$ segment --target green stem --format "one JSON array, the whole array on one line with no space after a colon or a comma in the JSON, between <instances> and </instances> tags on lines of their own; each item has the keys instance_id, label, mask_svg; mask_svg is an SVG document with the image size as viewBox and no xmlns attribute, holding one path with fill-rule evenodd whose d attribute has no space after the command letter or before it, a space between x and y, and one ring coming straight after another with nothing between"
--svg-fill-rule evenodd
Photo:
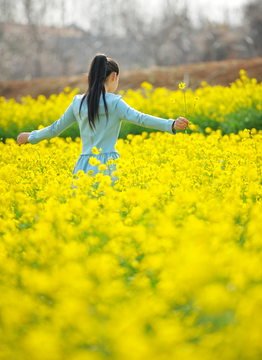
<instances>
[{"instance_id":1,"label":"green stem","mask_svg":"<svg viewBox=\"0 0 262 360\"><path fill-rule=\"evenodd\" d=\"M187 117L187 113L186 100L186 95L184 90L184 95L185 109L185 113Z\"/></svg>"},{"instance_id":2,"label":"green stem","mask_svg":"<svg viewBox=\"0 0 262 360\"><path fill-rule=\"evenodd\" d=\"M109 176L111 176L111 168L110 164L107 165L109 172ZM105 155L101 152L100 155L101 153L104 157L107 163L108 160Z\"/></svg>"},{"instance_id":3,"label":"green stem","mask_svg":"<svg viewBox=\"0 0 262 360\"><path fill-rule=\"evenodd\" d=\"M29 150L33 150L37 151L38 154L40 159L41 159L41 157L37 149L33 148L29 147L31 148L23 149L27 151Z\"/></svg>"},{"instance_id":4,"label":"green stem","mask_svg":"<svg viewBox=\"0 0 262 360\"><path fill-rule=\"evenodd\" d=\"M184 113L186 111L184 109L178 100L174 100L178 102L178 103L181 107Z\"/></svg>"}]
</instances>

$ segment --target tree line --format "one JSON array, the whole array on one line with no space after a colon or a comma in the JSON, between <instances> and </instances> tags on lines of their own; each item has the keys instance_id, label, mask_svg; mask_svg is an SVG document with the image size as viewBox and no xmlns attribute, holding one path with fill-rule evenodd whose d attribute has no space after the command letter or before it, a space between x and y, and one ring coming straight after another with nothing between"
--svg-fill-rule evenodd
<instances>
[{"instance_id":1,"label":"tree line","mask_svg":"<svg viewBox=\"0 0 262 360\"><path fill-rule=\"evenodd\" d=\"M29 79L37 77L64 76L83 73L87 71L89 62L96 53L102 52L116 59L120 64L122 69L135 68L145 68L153 65L160 66L173 66L185 63L222 60L232 58L249 58L262 56L262 4L260 0L255 0L242 7L243 17L241 25L233 26L226 20L222 23L211 22L200 16L197 26L191 19L189 6L186 0L182 2L178 0L163 0L157 12L151 13L149 7L141 6L140 0L99 0L93 1L87 0L75 10L73 0L5 0L0 0L0 81L11 79ZM69 25L67 19L70 8L71 4L71 11L81 12L81 19ZM80 26L80 22L88 24L88 28Z\"/></svg>"}]
</instances>

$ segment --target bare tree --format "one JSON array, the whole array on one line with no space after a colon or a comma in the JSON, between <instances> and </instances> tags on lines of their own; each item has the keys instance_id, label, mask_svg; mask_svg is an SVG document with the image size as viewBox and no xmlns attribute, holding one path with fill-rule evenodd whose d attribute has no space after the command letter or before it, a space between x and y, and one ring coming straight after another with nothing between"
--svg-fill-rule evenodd
<instances>
[{"instance_id":1,"label":"bare tree","mask_svg":"<svg viewBox=\"0 0 262 360\"><path fill-rule=\"evenodd\" d=\"M250 44L251 48L253 44L258 55L262 55L262 4L260 0L256 0L244 6L244 20L249 29L249 37L247 37L246 41Z\"/></svg>"},{"instance_id":2,"label":"bare tree","mask_svg":"<svg viewBox=\"0 0 262 360\"><path fill-rule=\"evenodd\" d=\"M16 58L16 47L20 44L16 36L11 37L7 30L8 25L15 23L17 12L17 2L14 0L0 0L0 60L1 58L0 65L0 81L7 77L7 78L13 75L16 70L15 62Z\"/></svg>"},{"instance_id":3,"label":"bare tree","mask_svg":"<svg viewBox=\"0 0 262 360\"><path fill-rule=\"evenodd\" d=\"M7 23L14 22L16 17L17 4L16 1L12 0L0 0L0 22L3 23Z\"/></svg>"},{"instance_id":4,"label":"bare tree","mask_svg":"<svg viewBox=\"0 0 262 360\"><path fill-rule=\"evenodd\" d=\"M24 11L27 22L28 27L27 28L27 35L31 44L30 49L30 53L31 57L33 54L34 64L34 76L37 77L42 76L42 68L41 59L44 49L44 34L41 30L40 25L42 24L45 17L48 11L48 7L53 6L52 1L47 2L47 0L41 0L41 2L34 0L22 0L23 8L24 6Z\"/></svg>"},{"instance_id":5,"label":"bare tree","mask_svg":"<svg viewBox=\"0 0 262 360\"><path fill-rule=\"evenodd\" d=\"M122 5L120 9L120 14L122 21L122 26L125 30L126 36L128 37L139 46L140 50L142 64L147 63L151 60L151 64L162 65L174 65L175 63L185 62L190 58L190 49L193 45L190 38L191 26L186 3L182 10L178 8L179 0L163 0L157 12L149 17L145 12L141 11L138 0L126 0Z\"/></svg>"}]
</instances>

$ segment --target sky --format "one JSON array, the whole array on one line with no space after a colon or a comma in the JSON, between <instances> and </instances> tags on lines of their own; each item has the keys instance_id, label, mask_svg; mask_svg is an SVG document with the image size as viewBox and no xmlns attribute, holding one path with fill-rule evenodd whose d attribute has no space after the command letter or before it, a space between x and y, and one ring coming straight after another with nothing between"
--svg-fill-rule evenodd
<instances>
[{"instance_id":1,"label":"sky","mask_svg":"<svg viewBox=\"0 0 262 360\"><path fill-rule=\"evenodd\" d=\"M193 14L200 10L203 14L207 16L211 21L217 21L222 22L225 17L225 11L228 10L228 15L229 21L233 24L238 24L241 20L242 13L241 11L241 7L246 4L252 2L249 0L188 0L191 10L191 14L194 19Z\"/></svg>"},{"instance_id":2,"label":"sky","mask_svg":"<svg viewBox=\"0 0 262 360\"><path fill-rule=\"evenodd\" d=\"M191 15L192 20L197 23L197 19L199 18L199 13L210 20L210 21L221 22L225 21L226 12L227 10L227 18L228 22L232 25L237 25L241 23L242 17L242 13L241 8L246 4L253 1L251 0L177 0L181 5L183 7L186 1ZM81 27L86 28L85 23L81 18L81 7L85 4L85 0L74 0L72 3L73 8L68 11L71 22L75 22ZM144 0L140 0L141 4L141 7L146 6L148 10L154 12L163 4L161 0L148 0L145 2Z\"/></svg>"},{"instance_id":3,"label":"sky","mask_svg":"<svg viewBox=\"0 0 262 360\"><path fill-rule=\"evenodd\" d=\"M241 7L246 4L252 2L252 0L170 0L171 3L177 1L183 9L184 4L187 3L191 19L197 24L197 20L200 14L211 21L218 22L222 22L225 20L226 12L227 10L227 21L232 25L237 25L241 23L242 15ZM89 24L85 16L88 11L89 1L83 0L59 0L65 4L65 25L70 25L73 23L86 30L89 30ZM141 4L141 8L145 7L147 13L156 13L158 9L162 6L163 2L162 0L142 0L138 0ZM51 16L45 21L46 25L53 25L62 26L61 13L61 8L59 8L59 12L53 11ZM114 3L114 0L104 0L107 4Z\"/></svg>"}]
</instances>

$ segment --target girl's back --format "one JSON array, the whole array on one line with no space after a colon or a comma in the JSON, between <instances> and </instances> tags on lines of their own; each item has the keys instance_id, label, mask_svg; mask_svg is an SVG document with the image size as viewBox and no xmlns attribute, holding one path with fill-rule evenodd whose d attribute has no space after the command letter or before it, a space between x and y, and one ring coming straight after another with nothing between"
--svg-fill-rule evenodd
<instances>
[{"instance_id":1,"label":"girl's back","mask_svg":"<svg viewBox=\"0 0 262 360\"><path fill-rule=\"evenodd\" d=\"M88 111L87 104L88 103L84 102L81 108L80 117L79 112L81 101L84 95L77 95L73 100L73 110L75 117L78 121L82 143L82 154L92 154L92 147L102 148L103 153L107 153L116 152L115 145L117 141L119 134L121 126L122 121L119 114L117 103L121 100L121 96L110 93L106 93L105 96L108 109L108 121L107 123L105 108L103 98L101 94L99 105L99 121L96 121L96 129L91 130L88 120Z\"/></svg>"}]
</instances>

